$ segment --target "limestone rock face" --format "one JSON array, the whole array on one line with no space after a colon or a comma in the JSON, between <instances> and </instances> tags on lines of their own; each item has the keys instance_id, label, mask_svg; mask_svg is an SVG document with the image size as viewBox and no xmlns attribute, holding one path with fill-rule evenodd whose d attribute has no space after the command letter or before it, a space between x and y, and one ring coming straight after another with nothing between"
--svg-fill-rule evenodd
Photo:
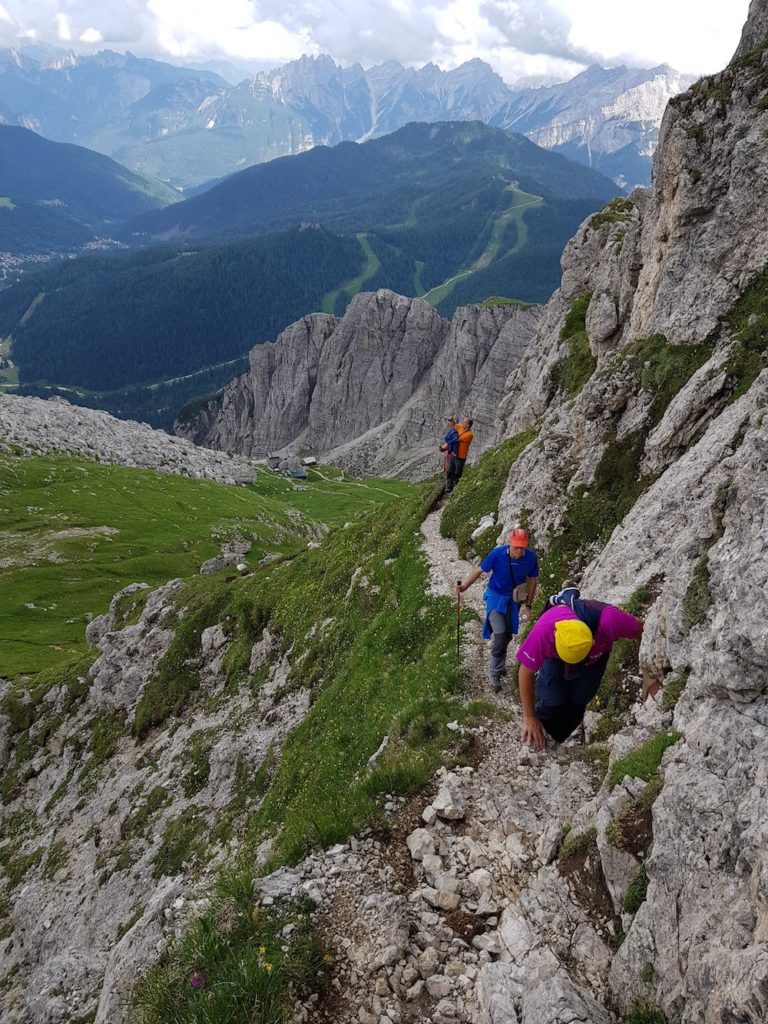
<instances>
[{"instance_id":1,"label":"limestone rock face","mask_svg":"<svg viewBox=\"0 0 768 1024\"><path fill-rule=\"evenodd\" d=\"M562 285L542 315L536 336L510 378L497 425L500 438L536 423L538 435L513 468L500 503L498 522L516 522L524 508L539 548L565 544L568 555L563 570L590 597L621 604L646 587L647 601L639 667L681 692L671 725L681 737L664 755L663 787L652 809L653 842L645 862L648 894L635 916L621 913L625 939L610 961L609 983L613 1004L626 1011L636 999L649 1002L684 1024L718 1024L727 1019L755 1023L768 1015L768 902L766 898L766 759L768 755L768 603L768 424L768 373L763 352L748 375L737 369L744 350L741 323L756 324L757 314L739 321L730 314L751 287L765 288L768 244L765 215L768 183L768 7L755 0L735 62L673 101L665 114L651 191L633 193L624 207L586 222L564 253ZM631 799L634 783L626 778L622 787L600 794L575 817L582 827L596 827L597 850L615 913L640 862L610 842L611 829ZM575 354L564 327L577 297L587 301L582 338L596 364L568 394L553 371ZM610 740L612 760L669 727L669 717L642 712L631 741L621 733ZM534 931L509 914L499 928L508 949L530 948ZM574 994L568 997L576 1020L582 1011ZM558 1019L553 1008L541 1011L544 1020ZM670 368L688 360L684 373Z\"/></svg>"},{"instance_id":2,"label":"limestone rock face","mask_svg":"<svg viewBox=\"0 0 768 1024\"><path fill-rule=\"evenodd\" d=\"M138 623L120 628L113 605L108 614L90 623L88 638L101 652L88 675L77 680L75 692L58 683L46 695L29 734L46 736L52 756L36 755L23 779L9 785L2 810L4 821L16 821L12 849L16 857L33 856L22 882L1 869L9 906L0 959L0 1017L26 1024L90 1018L101 1024L123 1024L128 1018L131 992L137 981L200 910L213 874L238 844L236 829L213 839L211 831L238 789L238 772L251 779L268 758L279 754L285 735L301 721L309 707L309 691L301 686L285 692L288 656L277 657L267 634L254 645L253 660L264 680L254 697L250 673L235 686L228 684L223 660L232 642L221 622L203 630L198 651L189 653L185 665L195 674L204 709L191 700L175 718L160 722L145 736L137 739L131 728L136 706L173 638L182 581L175 580L150 594ZM166 830L183 820L196 836L182 862L162 861ZM20 738L4 715L0 720L0 749L6 748L4 765L12 765ZM97 730L110 731L114 738L95 749ZM248 796L248 812L258 806L258 795ZM22 700L28 699L21 682L17 687ZM0 698L9 687L0 682Z\"/></svg>"},{"instance_id":3,"label":"limestone rock face","mask_svg":"<svg viewBox=\"0 0 768 1024\"><path fill-rule=\"evenodd\" d=\"M533 334L539 311L511 305L490 308L464 307L457 310L450 325L425 302L384 291L356 295L343 319L314 313L286 329L274 344L260 345L251 351L249 372L233 380L221 396L208 404L191 423L176 423L177 432L201 444L260 457L273 451L304 450L363 474L422 476L434 472L438 463L438 444L447 429L447 416L471 416L477 439L472 454L476 454L493 441L493 425L509 372L518 363Z\"/></svg>"}]
</instances>

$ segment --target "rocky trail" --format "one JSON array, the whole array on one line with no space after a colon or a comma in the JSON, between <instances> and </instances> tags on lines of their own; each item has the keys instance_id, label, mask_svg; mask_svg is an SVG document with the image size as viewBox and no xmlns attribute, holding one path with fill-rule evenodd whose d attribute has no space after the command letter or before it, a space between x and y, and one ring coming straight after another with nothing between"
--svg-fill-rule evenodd
<instances>
[{"instance_id":1,"label":"rocky trail","mask_svg":"<svg viewBox=\"0 0 768 1024\"><path fill-rule=\"evenodd\" d=\"M560 1021L560 1009L568 1009L568 1022L613 1020L588 992L604 987L611 956L608 944L614 924L610 901L592 865L574 862L567 878L552 864L560 845L564 826L596 792L591 769L567 746L537 754L520 746L518 706L512 693L493 695L487 685L486 648L481 636L482 591L480 581L466 593L466 605L479 616L463 626L462 651L470 681L468 697L481 697L498 710L482 725L465 732L472 766L439 769L431 797L421 794L409 801L387 798L388 829L370 831L258 882L264 900L304 891L318 905L317 920L334 957L331 996L305 1006L303 1019L318 1024L383 1024L411 1021L478 1024L538 1024ZM422 527L433 592L451 596L454 582L472 567L458 557L454 542L440 537L440 509L428 516ZM586 910L570 898L573 885L593 896ZM575 982L562 965L574 963Z\"/></svg>"}]
</instances>

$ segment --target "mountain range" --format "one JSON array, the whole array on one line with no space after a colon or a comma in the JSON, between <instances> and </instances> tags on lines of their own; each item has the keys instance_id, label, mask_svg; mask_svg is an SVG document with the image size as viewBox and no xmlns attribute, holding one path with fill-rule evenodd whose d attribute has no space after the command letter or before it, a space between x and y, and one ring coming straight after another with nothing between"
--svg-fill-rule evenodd
<instances>
[{"instance_id":1,"label":"mountain range","mask_svg":"<svg viewBox=\"0 0 768 1024\"><path fill-rule=\"evenodd\" d=\"M409 125L388 136L360 144L343 143L246 169L206 192L177 204L168 217L144 215L134 220L121 237L145 248L143 252L76 259L24 277L18 285L0 292L0 336L12 338L13 359L26 392L49 394L51 387L64 387L72 399L168 427L179 407L191 396L218 387L237 370L251 345L273 338L296 318L321 308L328 314L343 314L352 296L363 289L389 288L423 297L447 316L459 305L497 295L530 302L545 301L558 283L562 247L583 219L619 192L607 178L517 136L475 121Z\"/></svg>"},{"instance_id":2,"label":"mountain range","mask_svg":"<svg viewBox=\"0 0 768 1024\"><path fill-rule=\"evenodd\" d=\"M233 86L214 71L178 67L158 61L106 51L90 56L30 49L0 51L0 119L29 127L54 140L79 143L111 156L132 169L187 190L256 163L343 141L361 141L388 133L412 121L479 120L524 133L541 145L556 148L614 178L623 188L649 182L651 158L666 101L692 81L666 66L645 70L592 66L568 83L540 88L517 88L507 85L490 66L477 58L445 72L432 63L416 70L391 61L364 70L359 64L343 68L326 55L301 58L269 72L261 72Z\"/></svg>"}]
</instances>

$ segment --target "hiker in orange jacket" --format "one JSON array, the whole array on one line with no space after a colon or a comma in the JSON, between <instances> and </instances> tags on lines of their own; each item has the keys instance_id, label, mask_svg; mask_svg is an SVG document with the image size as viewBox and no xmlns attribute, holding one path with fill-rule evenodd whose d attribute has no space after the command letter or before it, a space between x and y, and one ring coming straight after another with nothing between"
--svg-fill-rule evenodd
<instances>
[{"instance_id":1,"label":"hiker in orange jacket","mask_svg":"<svg viewBox=\"0 0 768 1024\"><path fill-rule=\"evenodd\" d=\"M446 479L446 494L450 494L458 482L463 472L465 462L474 436L471 429L473 421L467 417L457 428L458 436L456 443L457 450L456 454L451 456L449 461Z\"/></svg>"}]
</instances>

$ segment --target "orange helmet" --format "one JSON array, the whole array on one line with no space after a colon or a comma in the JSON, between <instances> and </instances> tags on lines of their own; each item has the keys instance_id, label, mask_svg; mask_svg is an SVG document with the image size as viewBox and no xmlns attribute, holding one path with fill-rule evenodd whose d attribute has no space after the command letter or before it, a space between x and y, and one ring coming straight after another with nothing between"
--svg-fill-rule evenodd
<instances>
[{"instance_id":1,"label":"orange helmet","mask_svg":"<svg viewBox=\"0 0 768 1024\"><path fill-rule=\"evenodd\" d=\"M509 537L509 542L512 547L522 547L527 548L529 539L526 531L522 527L517 527L510 532Z\"/></svg>"}]
</instances>

